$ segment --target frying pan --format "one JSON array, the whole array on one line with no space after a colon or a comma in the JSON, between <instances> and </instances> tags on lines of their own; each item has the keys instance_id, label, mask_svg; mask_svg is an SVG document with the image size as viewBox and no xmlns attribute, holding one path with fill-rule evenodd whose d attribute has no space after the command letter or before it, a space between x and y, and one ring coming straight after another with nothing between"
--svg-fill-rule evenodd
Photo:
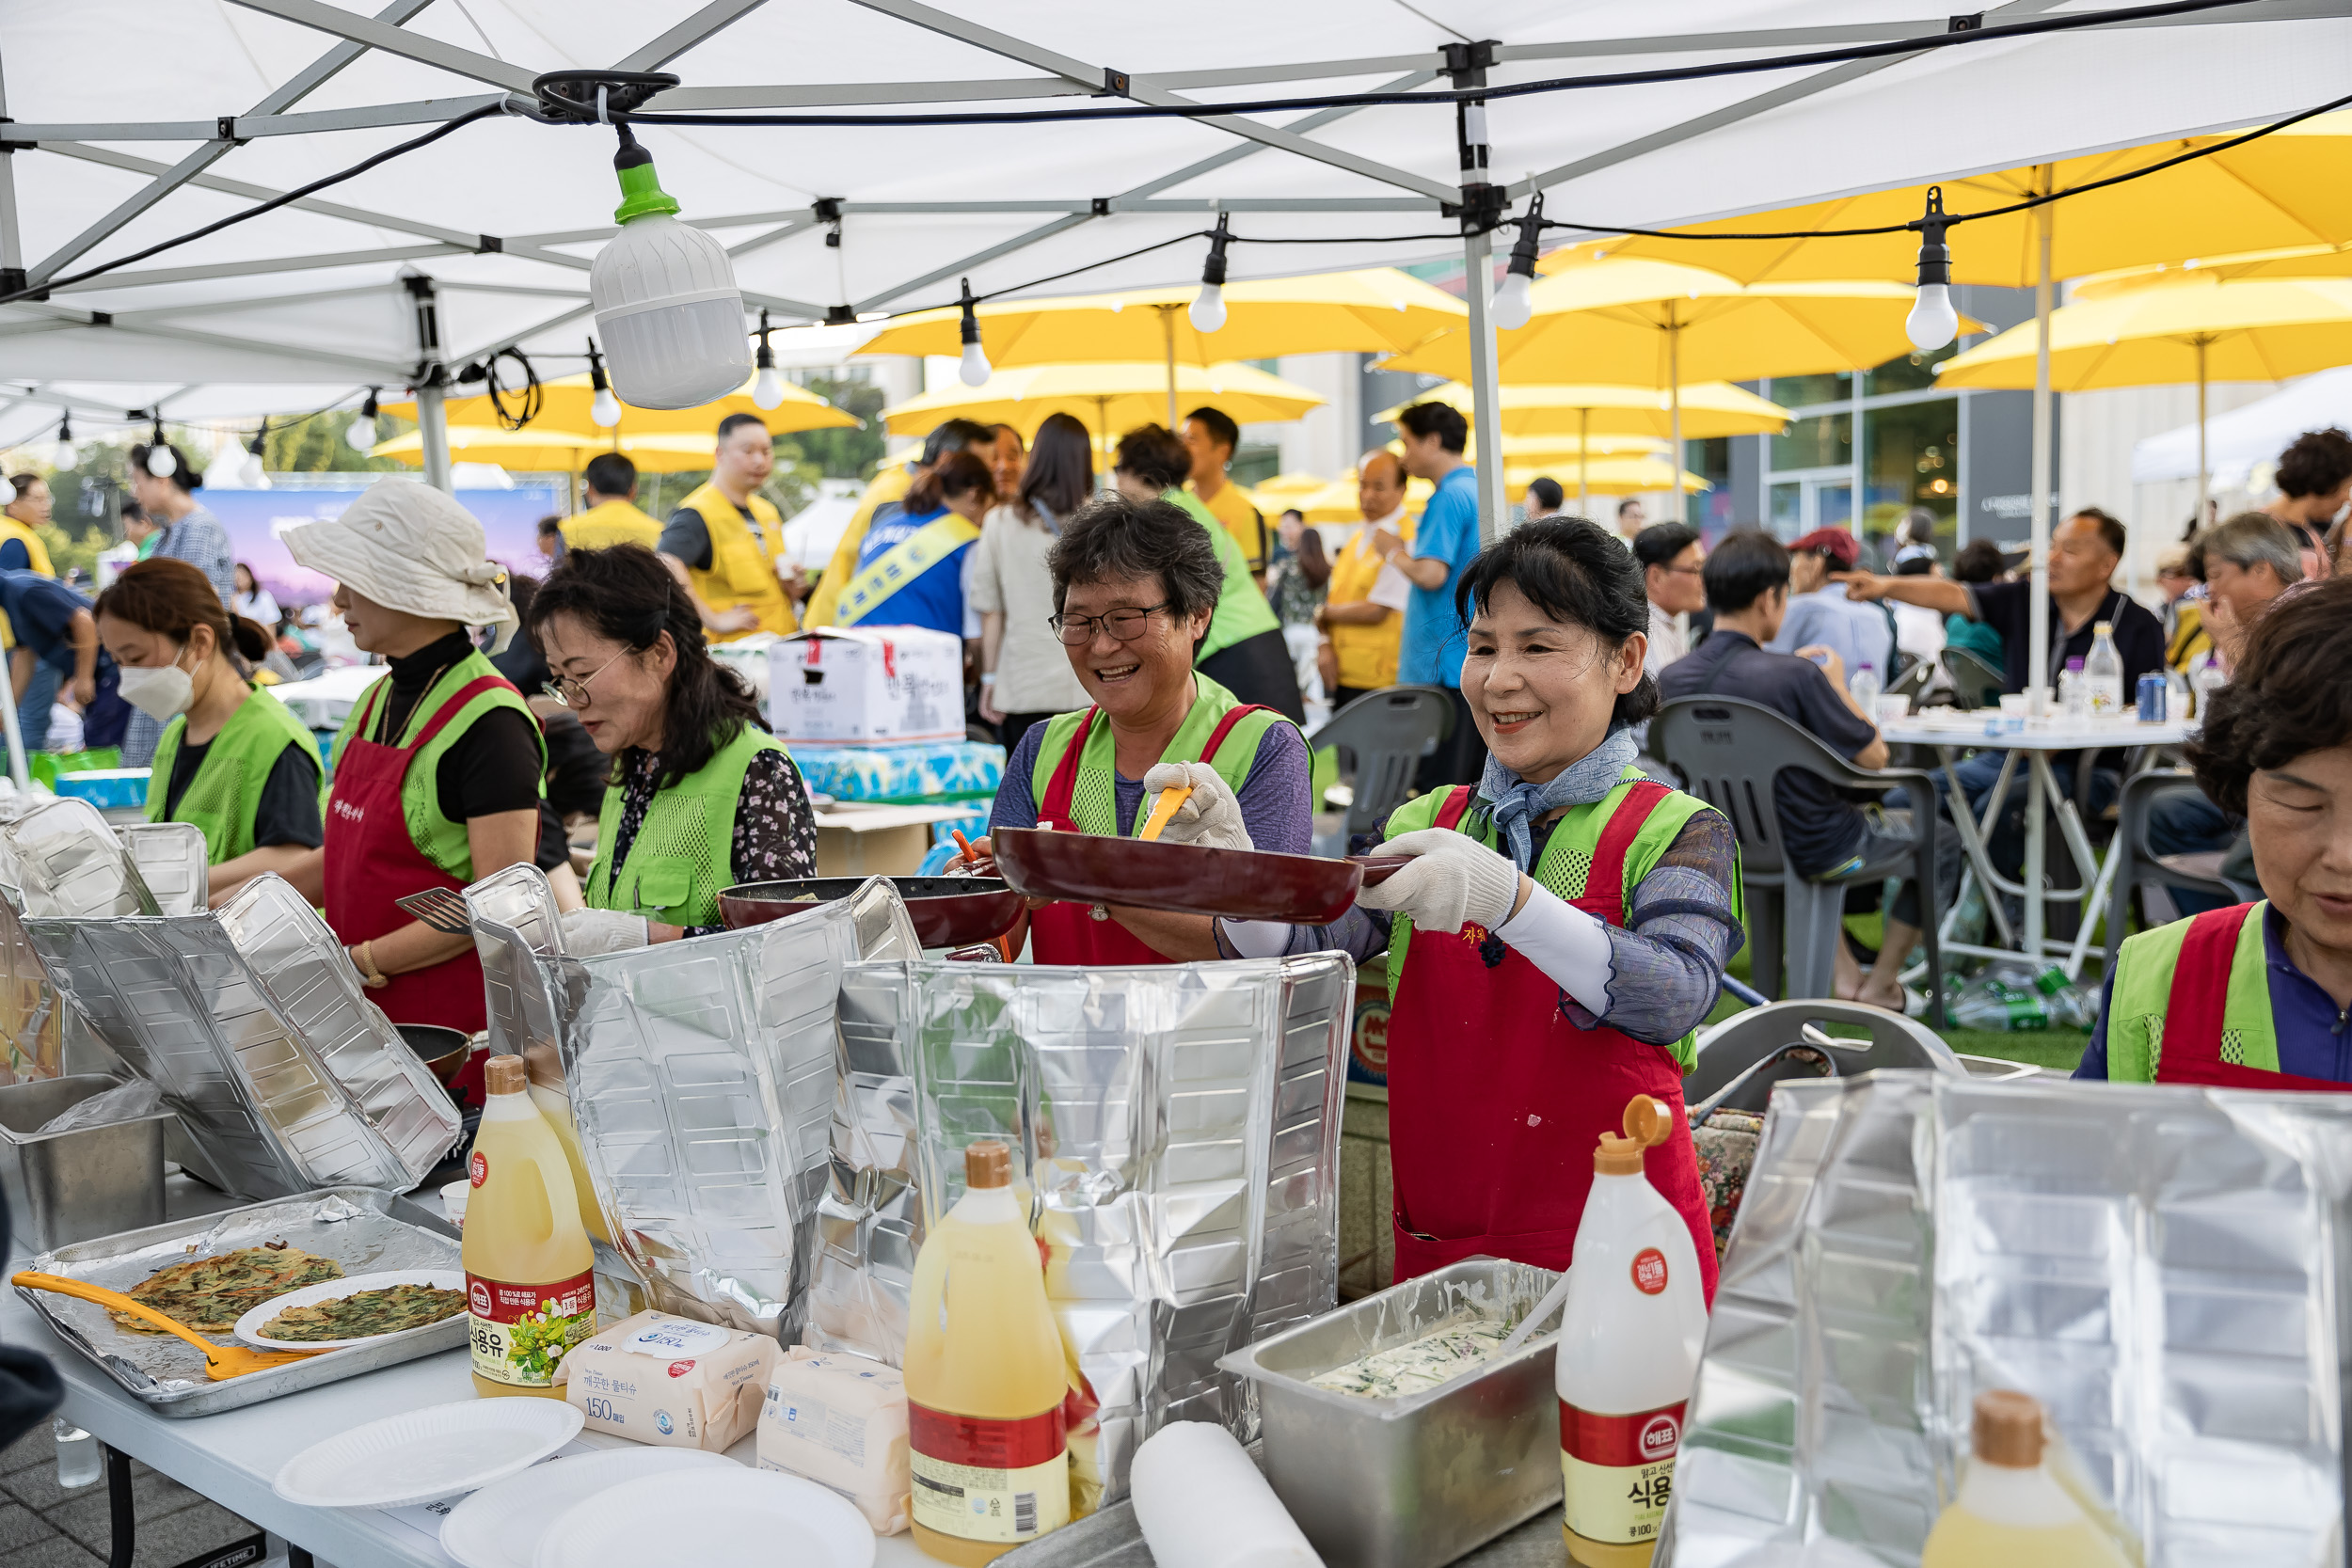
<instances>
[{"instance_id":1,"label":"frying pan","mask_svg":"<svg viewBox=\"0 0 2352 1568\"><path fill-rule=\"evenodd\" d=\"M985 942L1012 928L1023 908L1019 894L1000 880L984 877L892 878L907 907L919 940L926 948L961 946ZM863 877L778 880L742 884L723 889L719 895L721 920L732 929L781 919L814 901L826 902L849 896L866 881Z\"/></svg>"},{"instance_id":2,"label":"frying pan","mask_svg":"<svg viewBox=\"0 0 2352 1568\"><path fill-rule=\"evenodd\" d=\"M1062 832L1000 828L991 837L997 869L1010 888L1022 895L1255 920L1320 925L1335 921L1350 908L1360 885L1384 879L1409 857L1325 858Z\"/></svg>"}]
</instances>

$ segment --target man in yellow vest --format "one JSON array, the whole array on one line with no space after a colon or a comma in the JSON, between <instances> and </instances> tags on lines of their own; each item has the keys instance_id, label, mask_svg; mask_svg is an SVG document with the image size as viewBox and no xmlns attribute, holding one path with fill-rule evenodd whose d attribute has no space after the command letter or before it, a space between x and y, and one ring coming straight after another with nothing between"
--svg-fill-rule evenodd
<instances>
[{"instance_id":1,"label":"man in yellow vest","mask_svg":"<svg viewBox=\"0 0 2352 1568\"><path fill-rule=\"evenodd\" d=\"M1241 488L1231 483L1226 471L1236 451L1240 434L1238 425L1221 410L1204 405L1188 414L1182 435L1192 460L1189 489L1233 538L1248 564L1250 575L1261 590L1264 588L1270 550L1267 522Z\"/></svg>"},{"instance_id":2,"label":"man in yellow vest","mask_svg":"<svg viewBox=\"0 0 2352 1568\"><path fill-rule=\"evenodd\" d=\"M868 484L814 592L808 597L805 624L810 626L836 626L839 598L856 576L867 530L885 509L898 509L914 482L931 470L948 454L977 446L985 457L994 451L993 430L968 419L951 418L930 431L919 456L914 462L883 466Z\"/></svg>"},{"instance_id":3,"label":"man in yellow vest","mask_svg":"<svg viewBox=\"0 0 2352 1568\"><path fill-rule=\"evenodd\" d=\"M720 421L711 479L688 496L661 531L657 550L688 593L713 641L730 641L765 629L784 636L798 629L794 602L804 592L798 571L787 566L781 515L758 491L773 468L773 439L758 417L738 412Z\"/></svg>"},{"instance_id":4,"label":"man in yellow vest","mask_svg":"<svg viewBox=\"0 0 2352 1568\"><path fill-rule=\"evenodd\" d=\"M637 489L637 472L631 461L618 452L604 452L590 460L584 470L582 486L585 510L563 522L559 528L567 549L595 549L626 543L658 549L663 527L633 504Z\"/></svg>"},{"instance_id":5,"label":"man in yellow vest","mask_svg":"<svg viewBox=\"0 0 2352 1568\"><path fill-rule=\"evenodd\" d=\"M1387 552L1412 542L1414 526L1404 506L1406 477L1397 455L1382 446L1363 454L1358 467L1359 505L1364 521L1335 556L1325 604L1317 608L1315 619L1334 657L1329 699L1334 711L1368 692L1396 684L1404 613L1411 586L1400 569L1386 561Z\"/></svg>"},{"instance_id":6,"label":"man in yellow vest","mask_svg":"<svg viewBox=\"0 0 2352 1568\"><path fill-rule=\"evenodd\" d=\"M9 476L7 482L14 493L0 515L0 570L33 570L52 578L56 575L44 544L35 530L51 522L55 502L48 483L36 474L25 472Z\"/></svg>"}]
</instances>

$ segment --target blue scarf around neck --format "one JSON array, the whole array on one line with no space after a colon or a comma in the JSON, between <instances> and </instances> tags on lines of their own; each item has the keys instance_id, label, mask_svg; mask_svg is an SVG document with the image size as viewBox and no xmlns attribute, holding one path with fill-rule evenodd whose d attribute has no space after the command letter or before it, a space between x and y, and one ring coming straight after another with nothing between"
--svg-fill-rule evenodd
<instances>
[{"instance_id":1,"label":"blue scarf around neck","mask_svg":"<svg viewBox=\"0 0 2352 1568\"><path fill-rule=\"evenodd\" d=\"M1491 815L1518 870L1528 873L1533 856L1532 823L1561 807L1595 803L1604 799L1618 784L1625 768L1638 760L1638 747L1628 726L1614 723L1597 747L1543 784L1529 784L1489 753L1478 792L1491 802Z\"/></svg>"}]
</instances>

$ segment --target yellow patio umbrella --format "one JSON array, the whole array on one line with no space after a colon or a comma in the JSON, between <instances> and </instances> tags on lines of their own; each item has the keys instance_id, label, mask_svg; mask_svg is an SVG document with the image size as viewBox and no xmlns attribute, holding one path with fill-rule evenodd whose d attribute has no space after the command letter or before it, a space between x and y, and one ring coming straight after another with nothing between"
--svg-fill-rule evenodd
<instances>
[{"instance_id":1,"label":"yellow patio umbrella","mask_svg":"<svg viewBox=\"0 0 2352 1568\"><path fill-rule=\"evenodd\" d=\"M1162 417L1168 369L1159 362L1105 362L1024 366L998 370L977 388L955 385L884 408L882 415L889 435L921 437L950 417L1010 425L1030 440L1048 415L1064 412L1082 420L1101 442ZM1205 367L1179 365L1176 372L1180 402L1188 408L1211 403L1239 423L1294 421L1327 401L1317 393L1248 365L1228 363Z\"/></svg>"},{"instance_id":2,"label":"yellow patio umbrella","mask_svg":"<svg viewBox=\"0 0 2352 1568\"><path fill-rule=\"evenodd\" d=\"M454 425L447 433L453 460L487 464L511 470L579 472L592 459L616 448L610 433L544 429L536 422L521 431ZM617 449L642 472L677 472L709 468L714 445L708 436L678 434L622 437ZM391 458L411 466L422 466L422 433L412 431L370 448L370 456Z\"/></svg>"},{"instance_id":3,"label":"yellow patio umbrella","mask_svg":"<svg viewBox=\"0 0 2352 1568\"><path fill-rule=\"evenodd\" d=\"M2057 391L2197 383L2201 475L2198 515L2202 517L2206 492L2204 438L2207 385L2211 381L2273 381L2352 362L2352 278L2254 278L2136 289L2060 308L2051 314L2047 382ZM1963 388L2016 388L2035 385L2039 335L2029 322L1996 336L1938 367L1938 385Z\"/></svg>"},{"instance_id":4,"label":"yellow patio umbrella","mask_svg":"<svg viewBox=\"0 0 2352 1568\"><path fill-rule=\"evenodd\" d=\"M1397 352L1468 319L1464 302L1395 268L1374 269L1232 283L1222 289L1227 321L1214 335L1198 332L1186 313L1199 290L1196 286L979 305L976 309L983 350L993 367L1089 362L1159 361L1166 370L1166 417L1171 428L1176 424L1180 390L1174 368L1320 352ZM881 330L858 354L954 356L961 354L961 309L952 307L907 315Z\"/></svg>"},{"instance_id":5,"label":"yellow patio umbrella","mask_svg":"<svg viewBox=\"0 0 2352 1568\"><path fill-rule=\"evenodd\" d=\"M1261 489L1260 510L1272 517L1283 511L1295 510L1311 524L1350 524L1362 522L1357 470L1351 468L1340 478L1311 490L1268 499ZM1417 517L1435 488L1427 480L1408 479L1402 505L1407 517Z\"/></svg>"},{"instance_id":6,"label":"yellow patio umbrella","mask_svg":"<svg viewBox=\"0 0 2352 1568\"><path fill-rule=\"evenodd\" d=\"M1665 442L1671 436L1671 412L1678 402L1685 438L1699 439L1751 434L1779 434L1792 417L1788 409L1724 381L1681 385L1678 400L1648 386L1593 384L1504 384L1500 390L1501 420L1504 436L1641 436ZM1471 389L1464 383L1452 380L1373 416L1374 422L1393 422L1411 402L1443 402L1475 422Z\"/></svg>"},{"instance_id":7,"label":"yellow patio umbrella","mask_svg":"<svg viewBox=\"0 0 2352 1568\"><path fill-rule=\"evenodd\" d=\"M1571 459L1581 457L1657 456L1662 459L1669 447L1665 439L1633 436L1596 436L1585 439L1573 435L1504 436L1502 439L1505 460Z\"/></svg>"},{"instance_id":8,"label":"yellow patio umbrella","mask_svg":"<svg viewBox=\"0 0 2352 1568\"><path fill-rule=\"evenodd\" d=\"M2069 290L2069 299L2077 303L2139 288L2186 282L2233 281L2249 278L2352 277L2352 244L2333 245L2304 245L2197 258L2179 264L2156 263L2093 274L2074 280Z\"/></svg>"},{"instance_id":9,"label":"yellow patio umbrella","mask_svg":"<svg viewBox=\"0 0 2352 1568\"><path fill-rule=\"evenodd\" d=\"M1594 493L1618 495L1665 492L1678 487L1683 493L1699 493L1712 488L1708 481L1694 472L1676 469L1661 456L1604 458L1592 461L1582 483L1583 490ZM1539 463L1516 463L1505 466L1504 490L1513 500L1522 499L1528 484L1537 477L1561 477L1558 467Z\"/></svg>"},{"instance_id":10,"label":"yellow patio umbrella","mask_svg":"<svg viewBox=\"0 0 2352 1568\"><path fill-rule=\"evenodd\" d=\"M782 384L783 401L773 409L761 409L751 396L755 377L732 394L698 407L681 410L648 410L619 403L620 421L608 429L604 441L609 449L612 435L698 435L714 446L716 424L732 413L750 413L759 418L772 433L782 435L815 429L857 427L860 420L788 380ZM525 431L543 428L565 432L594 432L603 429L592 417L596 392L586 372L542 382L542 408ZM458 427L503 428L488 396L449 398L444 414L453 435ZM383 404L381 412L415 419L415 403Z\"/></svg>"}]
</instances>

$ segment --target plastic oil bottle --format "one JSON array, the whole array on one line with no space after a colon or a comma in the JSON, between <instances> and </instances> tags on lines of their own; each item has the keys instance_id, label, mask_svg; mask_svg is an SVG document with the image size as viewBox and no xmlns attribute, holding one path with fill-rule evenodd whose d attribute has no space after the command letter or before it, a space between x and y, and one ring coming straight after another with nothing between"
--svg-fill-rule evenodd
<instances>
[{"instance_id":1,"label":"plastic oil bottle","mask_svg":"<svg viewBox=\"0 0 2352 1568\"><path fill-rule=\"evenodd\" d=\"M1590 1568L1647 1568L1670 1497L1685 1409L1703 1349L1707 1314L1699 1263L1689 1225L1645 1179L1643 1153L1671 1135L1675 1111L1648 1096L1635 1096L1624 1115L1625 1137L1604 1134L1595 1154L1595 1178L1577 1233L1556 1360L1565 1494L1564 1529L1568 1556Z\"/></svg>"},{"instance_id":2,"label":"plastic oil bottle","mask_svg":"<svg viewBox=\"0 0 2352 1568\"><path fill-rule=\"evenodd\" d=\"M2111 622L2101 621L2094 625L2093 646L2083 667L2091 715L2097 718L2116 718L2123 712L2125 700L2123 666L2114 641Z\"/></svg>"},{"instance_id":3,"label":"plastic oil bottle","mask_svg":"<svg viewBox=\"0 0 2352 1568\"><path fill-rule=\"evenodd\" d=\"M910 1296L910 1320L903 1370L909 1405L914 1537L920 1550L955 1565L980 1565L1070 1522L1070 1493L1063 1402L1067 1389L1062 1339L1049 1307L1038 1247L1010 1179L1010 1153L1003 1143L978 1142L965 1149L966 1192L944 1218L934 1221L917 1257Z\"/></svg>"},{"instance_id":4,"label":"plastic oil bottle","mask_svg":"<svg viewBox=\"0 0 2352 1568\"><path fill-rule=\"evenodd\" d=\"M1973 1456L1955 1500L1942 1513L1924 1545L1921 1568L2124 1568L2128 1560L2112 1538L2096 1525L2045 1466L2043 1413L2037 1400L2014 1390L1991 1390L1976 1397L1973 1415Z\"/></svg>"},{"instance_id":5,"label":"plastic oil bottle","mask_svg":"<svg viewBox=\"0 0 2352 1568\"><path fill-rule=\"evenodd\" d=\"M594 1256L562 1142L530 1096L526 1065L520 1056L501 1055L485 1064L485 1107L469 1164L469 1180L462 1253L469 1297L469 1340L474 1386L481 1396L530 1395L562 1397L550 1380L567 1349L595 1332Z\"/></svg>"}]
</instances>

